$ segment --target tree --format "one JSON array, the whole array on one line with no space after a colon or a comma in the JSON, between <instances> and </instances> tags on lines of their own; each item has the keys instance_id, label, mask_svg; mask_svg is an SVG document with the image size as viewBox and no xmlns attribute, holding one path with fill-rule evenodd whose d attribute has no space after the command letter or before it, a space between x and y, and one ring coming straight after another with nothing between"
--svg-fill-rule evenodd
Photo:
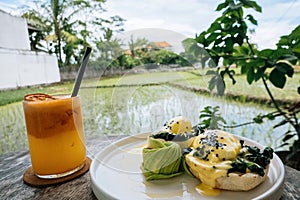
<instances>
[{"instance_id":1,"label":"tree","mask_svg":"<svg viewBox=\"0 0 300 200\"><path fill-rule=\"evenodd\" d=\"M143 52L148 45L149 47L150 42L145 38L137 38L135 41L132 35L131 36L131 37L129 41L128 42L128 43L130 54L133 58L139 57L142 52L142 50Z\"/></svg>"},{"instance_id":2,"label":"tree","mask_svg":"<svg viewBox=\"0 0 300 200\"><path fill-rule=\"evenodd\" d=\"M224 80L226 75L231 79L233 84L236 83L234 77L235 71L231 69L233 65L240 68L242 74L246 74L246 81L250 84L257 81L262 81L266 91L274 107L275 111L266 115L255 117L256 123L261 123L264 118L273 119L276 117L281 117L282 121L274 126L274 128L281 126L285 124L290 124L293 130L287 130L284 135L282 146L290 144L286 141L294 137L298 137L290 147L291 152L288 158L299 159L296 167L300 168L300 161L299 157L300 149L300 120L298 119L300 110L300 101L290 105L280 105L270 90L270 84L278 88L283 89L286 83L287 78L292 78L294 73L294 66L300 58L300 25L293 32L286 36L282 36L275 49L267 49L259 50L255 49L255 45L251 44L249 37L249 24L258 25L256 19L250 14L245 14L245 9L252 9L258 12L262 12L262 8L253 0L225 0L217 6L216 11L223 11L222 15L215 20L208 29L196 36L195 40L198 44L200 48L205 50L208 54L202 61L206 63L210 67L217 67L217 71L207 71L213 76L209 84L210 90L217 88L218 94L223 94L226 87ZM224 67L218 67L221 60ZM300 87L297 87L298 92L300 95Z\"/></svg>"},{"instance_id":3,"label":"tree","mask_svg":"<svg viewBox=\"0 0 300 200\"><path fill-rule=\"evenodd\" d=\"M123 66L119 62L121 58L119 58L122 54L123 53L123 49L121 47L121 43L118 39L106 38L106 39L98 41L95 42L96 46L96 49L95 49L98 55L98 56L94 62L93 61L94 68L99 69L104 69L106 70L113 67Z\"/></svg>"},{"instance_id":4,"label":"tree","mask_svg":"<svg viewBox=\"0 0 300 200\"><path fill-rule=\"evenodd\" d=\"M184 53L183 51L180 55L191 64L194 64L200 62L203 69L205 66L205 62L206 62L205 58L208 57L208 54L204 48L200 48L195 40L191 38L188 38L184 40L183 39L182 44L184 48Z\"/></svg>"},{"instance_id":5,"label":"tree","mask_svg":"<svg viewBox=\"0 0 300 200\"><path fill-rule=\"evenodd\" d=\"M65 67L74 64L80 65L79 63L86 47L87 46L91 45L92 42L99 40L103 32L103 29L107 27L112 26L119 28L122 26L123 19L118 16L111 17L110 19L104 19L97 16L105 11L102 6L105 0L53 0L49 1L35 1L35 8L25 7L25 11L23 13L23 17L27 19L29 22L34 24L44 32L44 38L35 38L40 40L35 42L49 51L47 52L56 54L58 61L59 67Z\"/></svg>"}]
</instances>

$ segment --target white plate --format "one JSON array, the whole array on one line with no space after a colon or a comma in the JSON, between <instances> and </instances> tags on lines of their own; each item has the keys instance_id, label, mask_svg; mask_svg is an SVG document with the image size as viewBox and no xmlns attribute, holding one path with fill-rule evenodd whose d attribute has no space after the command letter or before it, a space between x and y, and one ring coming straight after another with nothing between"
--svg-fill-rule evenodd
<instances>
[{"instance_id":1,"label":"white plate","mask_svg":"<svg viewBox=\"0 0 300 200\"><path fill-rule=\"evenodd\" d=\"M142 148L147 142L147 138L150 133L145 133L139 135L131 136L118 141L112 144L96 155L92 162L90 169L92 188L94 193L98 199L133 199L137 200L142 199L157 199L161 200L178 199L228 199L232 200L237 199L268 199L272 200L280 198L282 192L284 179L284 167L278 156L274 154L274 158L271 161L267 179L260 185L251 191L243 192L238 192L222 191L219 196L209 197L200 194L194 189L200 182L195 178L193 178L185 174L169 179L150 181L145 181L143 174L141 173L140 166L142 162ZM246 144L261 147L263 146L246 138L235 136L238 138L244 140Z\"/></svg>"}]
</instances>

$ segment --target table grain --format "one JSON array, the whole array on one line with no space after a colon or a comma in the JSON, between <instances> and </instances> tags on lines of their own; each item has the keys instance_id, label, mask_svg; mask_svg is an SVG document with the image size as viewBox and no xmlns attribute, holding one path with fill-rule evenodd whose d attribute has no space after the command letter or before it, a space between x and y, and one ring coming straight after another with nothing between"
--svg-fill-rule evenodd
<instances>
[{"instance_id":1,"label":"table grain","mask_svg":"<svg viewBox=\"0 0 300 200\"><path fill-rule=\"evenodd\" d=\"M97 199L93 193L91 186L90 175L88 172L82 176L63 184L41 188L32 187L23 183L23 174L27 168L31 165L29 152L27 149L15 152L0 155L0 199L3 200L10 199L8 200L37 199L53 199L57 200L62 199L78 199L82 200L86 199L91 200ZM286 172L283 193L280 199L283 200L296 200L300 199L300 172L285 165L285 174ZM86 141L88 156L93 159L94 155L110 144L127 136L96 136L92 137L89 137Z\"/></svg>"}]
</instances>

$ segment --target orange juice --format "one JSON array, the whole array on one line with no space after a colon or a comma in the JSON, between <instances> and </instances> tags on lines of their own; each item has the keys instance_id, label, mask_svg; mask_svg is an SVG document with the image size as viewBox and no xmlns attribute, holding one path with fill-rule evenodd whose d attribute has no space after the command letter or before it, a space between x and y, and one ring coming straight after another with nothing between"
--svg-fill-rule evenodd
<instances>
[{"instance_id":1,"label":"orange juice","mask_svg":"<svg viewBox=\"0 0 300 200\"><path fill-rule=\"evenodd\" d=\"M60 96L51 96L43 94L32 94L24 97L23 105L25 117L28 140L32 165L33 170L36 175L42 178L56 178L70 174L80 169L84 164L86 157L86 153L82 115L80 97Z\"/></svg>"}]
</instances>

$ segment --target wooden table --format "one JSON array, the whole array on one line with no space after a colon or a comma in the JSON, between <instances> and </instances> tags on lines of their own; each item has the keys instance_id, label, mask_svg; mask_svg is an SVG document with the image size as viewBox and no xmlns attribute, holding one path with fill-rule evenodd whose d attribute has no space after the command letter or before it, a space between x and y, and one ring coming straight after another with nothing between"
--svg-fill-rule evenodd
<instances>
[{"instance_id":1,"label":"wooden table","mask_svg":"<svg viewBox=\"0 0 300 200\"><path fill-rule=\"evenodd\" d=\"M28 150L5 154L0 156L0 200L8 199L10 200L17 199L15 200L28 199L56 199L54 200L63 199L96 199L91 188L90 176L89 172L78 178L66 183L54 186L50 186L45 188L37 188L29 186L23 183L22 177L24 172L31 164ZM285 166L286 176L283 193L281 199L284 200L293 200L300 199L300 172L292 168ZM108 145L115 141L124 137L125 136L99 136L88 138L86 142L89 157L93 158L94 155Z\"/></svg>"}]
</instances>

